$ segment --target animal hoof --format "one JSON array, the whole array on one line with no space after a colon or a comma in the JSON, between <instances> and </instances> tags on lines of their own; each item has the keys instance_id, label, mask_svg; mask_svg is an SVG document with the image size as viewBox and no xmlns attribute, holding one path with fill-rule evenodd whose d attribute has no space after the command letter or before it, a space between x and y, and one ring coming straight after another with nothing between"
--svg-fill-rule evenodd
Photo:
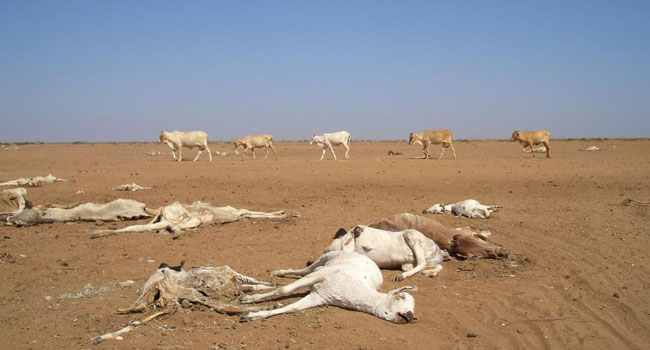
<instances>
[{"instance_id":1,"label":"animal hoof","mask_svg":"<svg viewBox=\"0 0 650 350\"><path fill-rule=\"evenodd\" d=\"M92 341L94 345L97 345L101 343L103 339L100 337L94 337Z\"/></svg>"},{"instance_id":2,"label":"animal hoof","mask_svg":"<svg viewBox=\"0 0 650 350\"><path fill-rule=\"evenodd\" d=\"M402 274L397 274L399 275L394 276L393 281L395 282L399 282L405 279L403 278Z\"/></svg>"},{"instance_id":3,"label":"animal hoof","mask_svg":"<svg viewBox=\"0 0 650 350\"><path fill-rule=\"evenodd\" d=\"M506 259L508 258L508 254L505 248L501 247L498 250L497 254L499 258L503 258Z\"/></svg>"},{"instance_id":4,"label":"animal hoof","mask_svg":"<svg viewBox=\"0 0 650 350\"><path fill-rule=\"evenodd\" d=\"M286 274L281 270L275 270L277 271L272 271L271 274L273 276L283 277Z\"/></svg>"},{"instance_id":5,"label":"animal hoof","mask_svg":"<svg viewBox=\"0 0 650 350\"><path fill-rule=\"evenodd\" d=\"M250 320L249 317L250 312L246 312L242 314L241 313L239 320L239 322L244 323L244 322L248 322Z\"/></svg>"}]
</instances>

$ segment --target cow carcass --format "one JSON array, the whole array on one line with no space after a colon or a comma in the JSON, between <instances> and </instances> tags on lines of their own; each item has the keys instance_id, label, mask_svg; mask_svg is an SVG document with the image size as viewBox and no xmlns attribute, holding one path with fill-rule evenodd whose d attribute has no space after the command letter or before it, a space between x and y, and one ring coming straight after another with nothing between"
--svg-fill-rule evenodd
<instances>
[{"instance_id":1,"label":"cow carcass","mask_svg":"<svg viewBox=\"0 0 650 350\"><path fill-rule=\"evenodd\" d=\"M134 225L119 229L113 230L99 230L92 233L91 238L95 238L107 236L118 233L131 232L170 232L174 234L174 238L179 237L183 230L196 228L203 224L210 223L227 223L237 221L243 218L258 218L281 219L289 217L284 210L273 212L262 212L252 211L245 209L238 209L230 206L220 207L214 207L209 203L198 201L188 205L182 204L179 202L175 202L167 206L158 209L154 217L148 224Z\"/></svg>"}]
</instances>

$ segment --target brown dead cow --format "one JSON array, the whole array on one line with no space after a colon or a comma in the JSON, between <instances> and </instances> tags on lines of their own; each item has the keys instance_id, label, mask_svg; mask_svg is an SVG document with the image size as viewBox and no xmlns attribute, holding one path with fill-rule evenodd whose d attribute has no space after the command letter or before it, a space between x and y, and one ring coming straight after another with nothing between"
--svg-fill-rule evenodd
<instances>
[{"instance_id":1,"label":"brown dead cow","mask_svg":"<svg viewBox=\"0 0 650 350\"><path fill-rule=\"evenodd\" d=\"M547 130L541 130L537 131L522 131L524 132L514 131L510 140L512 142L519 141L522 146L522 152L521 157L523 158L526 146L530 147L533 158L535 158L535 153L533 147L537 145L542 144L546 147L547 158L551 157L550 153L551 149L549 142L550 138L550 132Z\"/></svg>"},{"instance_id":2,"label":"brown dead cow","mask_svg":"<svg viewBox=\"0 0 650 350\"><path fill-rule=\"evenodd\" d=\"M442 249L446 250L449 254L464 258L469 258L473 257L482 258L507 258L508 255L506 249L490 242L482 235L465 228L461 229L455 229L449 228L432 219L408 213L403 213L383 218L369 226L375 228L391 231L402 231L408 229L414 229L421 232L427 237L435 241Z\"/></svg>"}]
</instances>

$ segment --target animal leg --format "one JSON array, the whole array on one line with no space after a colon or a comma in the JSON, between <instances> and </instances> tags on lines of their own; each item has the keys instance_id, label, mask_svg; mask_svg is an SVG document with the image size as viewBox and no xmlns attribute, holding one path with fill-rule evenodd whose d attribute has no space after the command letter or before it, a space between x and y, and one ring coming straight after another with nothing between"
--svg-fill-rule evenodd
<instances>
[{"instance_id":1,"label":"animal leg","mask_svg":"<svg viewBox=\"0 0 650 350\"><path fill-rule=\"evenodd\" d=\"M429 159L429 144L430 143L426 142L425 141L423 150L424 152L424 159Z\"/></svg>"},{"instance_id":2,"label":"animal leg","mask_svg":"<svg viewBox=\"0 0 650 350\"><path fill-rule=\"evenodd\" d=\"M147 323L163 315L172 313L176 310L173 308L167 308L159 312L153 314L147 317L140 321L134 321L127 326L115 332L111 333L104 334L104 335L93 338L93 344L97 345L103 341L108 339L112 339L116 338L121 335L129 332L139 326Z\"/></svg>"},{"instance_id":3,"label":"animal leg","mask_svg":"<svg viewBox=\"0 0 650 350\"><path fill-rule=\"evenodd\" d=\"M324 281L326 277L326 273L319 273L320 271L314 273L315 275L303 277L287 285L274 290L270 292L266 293L251 295L246 295L241 298L240 302L244 304L259 302L265 299L276 296L284 296L288 295L294 291L301 288L309 287L317 283Z\"/></svg>"},{"instance_id":4,"label":"animal leg","mask_svg":"<svg viewBox=\"0 0 650 350\"><path fill-rule=\"evenodd\" d=\"M408 271L413 269L413 264L411 263L406 263L401 266L401 270L404 272Z\"/></svg>"},{"instance_id":5,"label":"animal leg","mask_svg":"<svg viewBox=\"0 0 650 350\"><path fill-rule=\"evenodd\" d=\"M244 322L256 320L266 318L277 315L287 313L292 313L315 307L325 305L325 302L321 296L313 292L296 302L277 309L265 311L247 312L240 316L240 322Z\"/></svg>"},{"instance_id":6,"label":"animal leg","mask_svg":"<svg viewBox=\"0 0 650 350\"><path fill-rule=\"evenodd\" d=\"M323 160L324 157L327 149L324 147L323 148L322 155L320 159L321 160Z\"/></svg>"},{"instance_id":7,"label":"animal leg","mask_svg":"<svg viewBox=\"0 0 650 350\"><path fill-rule=\"evenodd\" d=\"M502 206L494 205L490 206L488 206L488 209L492 212L497 212L501 210L502 208Z\"/></svg>"},{"instance_id":8,"label":"animal leg","mask_svg":"<svg viewBox=\"0 0 650 350\"><path fill-rule=\"evenodd\" d=\"M244 292L251 291L255 291L259 290L270 289L274 287L264 285L242 284L241 287L242 291L246 291Z\"/></svg>"},{"instance_id":9,"label":"animal leg","mask_svg":"<svg viewBox=\"0 0 650 350\"><path fill-rule=\"evenodd\" d=\"M264 148L266 149L266 153L264 159L265 160L267 159L269 152L269 147L267 146Z\"/></svg>"},{"instance_id":10,"label":"animal leg","mask_svg":"<svg viewBox=\"0 0 650 350\"><path fill-rule=\"evenodd\" d=\"M534 146L532 142L532 141L528 143L529 147L530 147L531 153L533 156L533 158L536 158L534 150Z\"/></svg>"},{"instance_id":11,"label":"animal leg","mask_svg":"<svg viewBox=\"0 0 650 350\"><path fill-rule=\"evenodd\" d=\"M200 146L197 154L193 161L196 162L202 152L202 148Z\"/></svg>"},{"instance_id":12,"label":"animal leg","mask_svg":"<svg viewBox=\"0 0 650 350\"><path fill-rule=\"evenodd\" d=\"M235 279L238 283L242 284L242 286L270 286L271 284L272 283L268 282L259 281L254 278L238 273L235 271L231 269Z\"/></svg>"},{"instance_id":13,"label":"animal leg","mask_svg":"<svg viewBox=\"0 0 650 350\"><path fill-rule=\"evenodd\" d=\"M443 268L444 267L440 264L438 264L432 269L423 270L422 273L424 275L428 277L435 277Z\"/></svg>"},{"instance_id":14,"label":"animal leg","mask_svg":"<svg viewBox=\"0 0 650 350\"><path fill-rule=\"evenodd\" d=\"M245 209L238 209L231 207L221 207L221 209L228 211L238 216L245 218L284 218L287 216L284 210L272 212L264 212L252 211Z\"/></svg>"},{"instance_id":15,"label":"animal leg","mask_svg":"<svg viewBox=\"0 0 650 350\"><path fill-rule=\"evenodd\" d=\"M270 142L269 145L269 146L273 152L275 156L276 160L279 159L276 151L274 147ZM268 148L267 151L268 153Z\"/></svg>"},{"instance_id":16,"label":"animal leg","mask_svg":"<svg viewBox=\"0 0 650 350\"><path fill-rule=\"evenodd\" d=\"M304 276L309 274L315 271L320 267L324 265L328 260L322 256L320 258L305 268L296 270L292 269L286 269L273 271L271 274L276 276L283 277L287 275L295 275Z\"/></svg>"},{"instance_id":17,"label":"animal leg","mask_svg":"<svg viewBox=\"0 0 650 350\"><path fill-rule=\"evenodd\" d=\"M443 143L442 151L438 159L440 160L443 156L444 154L445 149L445 145Z\"/></svg>"},{"instance_id":18,"label":"animal leg","mask_svg":"<svg viewBox=\"0 0 650 350\"><path fill-rule=\"evenodd\" d=\"M413 230L409 230L404 233L404 238L405 242L413 252L414 257L416 266L412 269L395 276L394 281L400 281L407 278L412 276L421 271L426 267L426 263L425 251L421 241L417 235L420 232Z\"/></svg>"},{"instance_id":19,"label":"animal leg","mask_svg":"<svg viewBox=\"0 0 650 350\"><path fill-rule=\"evenodd\" d=\"M449 146L451 149L453 154L453 158L456 159L457 159L456 155L455 150L452 143L450 141Z\"/></svg>"},{"instance_id":20,"label":"animal leg","mask_svg":"<svg viewBox=\"0 0 650 350\"><path fill-rule=\"evenodd\" d=\"M346 149L345 158L347 161L349 158L349 156L348 156L350 148L348 144L347 143L343 143L343 145L345 148Z\"/></svg>"},{"instance_id":21,"label":"animal leg","mask_svg":"<svg viewBox=\"0 0 650 350\"><path fill-rule=\"evenodd\" d=\"M222 314L230 315L234 315L241 314L248 311L256 311L260 308L250 307L244 307L225 304L221 305L212 303L208 301L192 300L192 301L210 308L215 311Z\"/></svg>"},{"instance_id":22,"label":"animal leg","mask_svg":"<svg viewBox=\"0 0 650 350\"><path fill-rule=\"evenodd\" d=\"M159 221L161 222L138 225L133 225L125 227L120 229L114 230L100 230L94 231L91 235L91 239L110 236L117 233L132 232L153 232L163 230L170 228L169 222L165 221Z\"/></svg>"},{"instance_id":23,"label":"animal leg","mask_svg":"<svg viewBox=\"0 0 650 350\"><path fill-rule=\"evenodd\" d=\"M253 159L256 159L255 149L253 148L251 148L251 150L253 154Z\"/></svg>"},{"instance_id":24,"label":"animal leg","mask_svg":"<svg viewBox=\"0 0 650 350\"><path fill-rule=\"evenodd\" d=\"M180 147L178 148L179 154L179 156L177 161L180 162L182 159L182 147Z\"/></svg>"},{"instance_id":25,"label":"animal leg","mask_svg":"<svg viewBox=\"0 0 650 350\"><path fill-rule=\"evenodd\" d=\"M204 147L207 151L209 156L209 160L211 163L212 159L212 154L210 148L208 146L207 141L206 144L205 143Z\"/></svg>"},{"instance_id":26,"label":"animal leg","mask_svg":"<svg viewBox=\"0 0 650 350\"><path fill-rule=\"evenodd\" d=\"M551 150L550 146L548 142L549 141L544 141L543 143L545 146L547 150L547 158L551 158L550 152Z\"/></svg>"},{"instance_id":27,"label":"animal leg","mask_svg":"<svg viewBox=\"0 0 650 350\"><path fill-rule=\"evenodd\" d=\"M337 161L337 158L332 146L331 143L329 143L327 144L329 148L333 155L335 161L336 159Z\"/></svg>"},{"instance_id":28,"label":"animal leg","mask_svg":"<svg viewBox=\"0 0 650 350\"><path fill-rule=\"evenodd\" d=\"M174 160L177 160L176 153L175 155L176 148L172 143L166 140L164 141L172 150L172 154L174 158Z\"/></svg>"}]
</instances>

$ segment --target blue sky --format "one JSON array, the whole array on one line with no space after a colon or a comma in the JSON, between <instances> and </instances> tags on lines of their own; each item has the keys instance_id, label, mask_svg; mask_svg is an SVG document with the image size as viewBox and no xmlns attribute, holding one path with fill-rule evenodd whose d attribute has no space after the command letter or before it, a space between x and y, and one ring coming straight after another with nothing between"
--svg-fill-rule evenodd
<instances>
[{"instance_id":1,"label":"blue sky","mask_svg":"<svg viewBox=\"0 0 650 350\"><path fill-rule=\"evenodd\" d=\"M248 134L271 133L277 139L306 139L315 133L348 130L354 139L405 139L412 130L450 128L457 138L489 139L508 138L513 130L548 128L554 137L650 137L650 1L217 1L0 1L0 142L23 141L154 141L161 129L205 130L212 140L228 140Z\"/></svg>"}]
</instances>

